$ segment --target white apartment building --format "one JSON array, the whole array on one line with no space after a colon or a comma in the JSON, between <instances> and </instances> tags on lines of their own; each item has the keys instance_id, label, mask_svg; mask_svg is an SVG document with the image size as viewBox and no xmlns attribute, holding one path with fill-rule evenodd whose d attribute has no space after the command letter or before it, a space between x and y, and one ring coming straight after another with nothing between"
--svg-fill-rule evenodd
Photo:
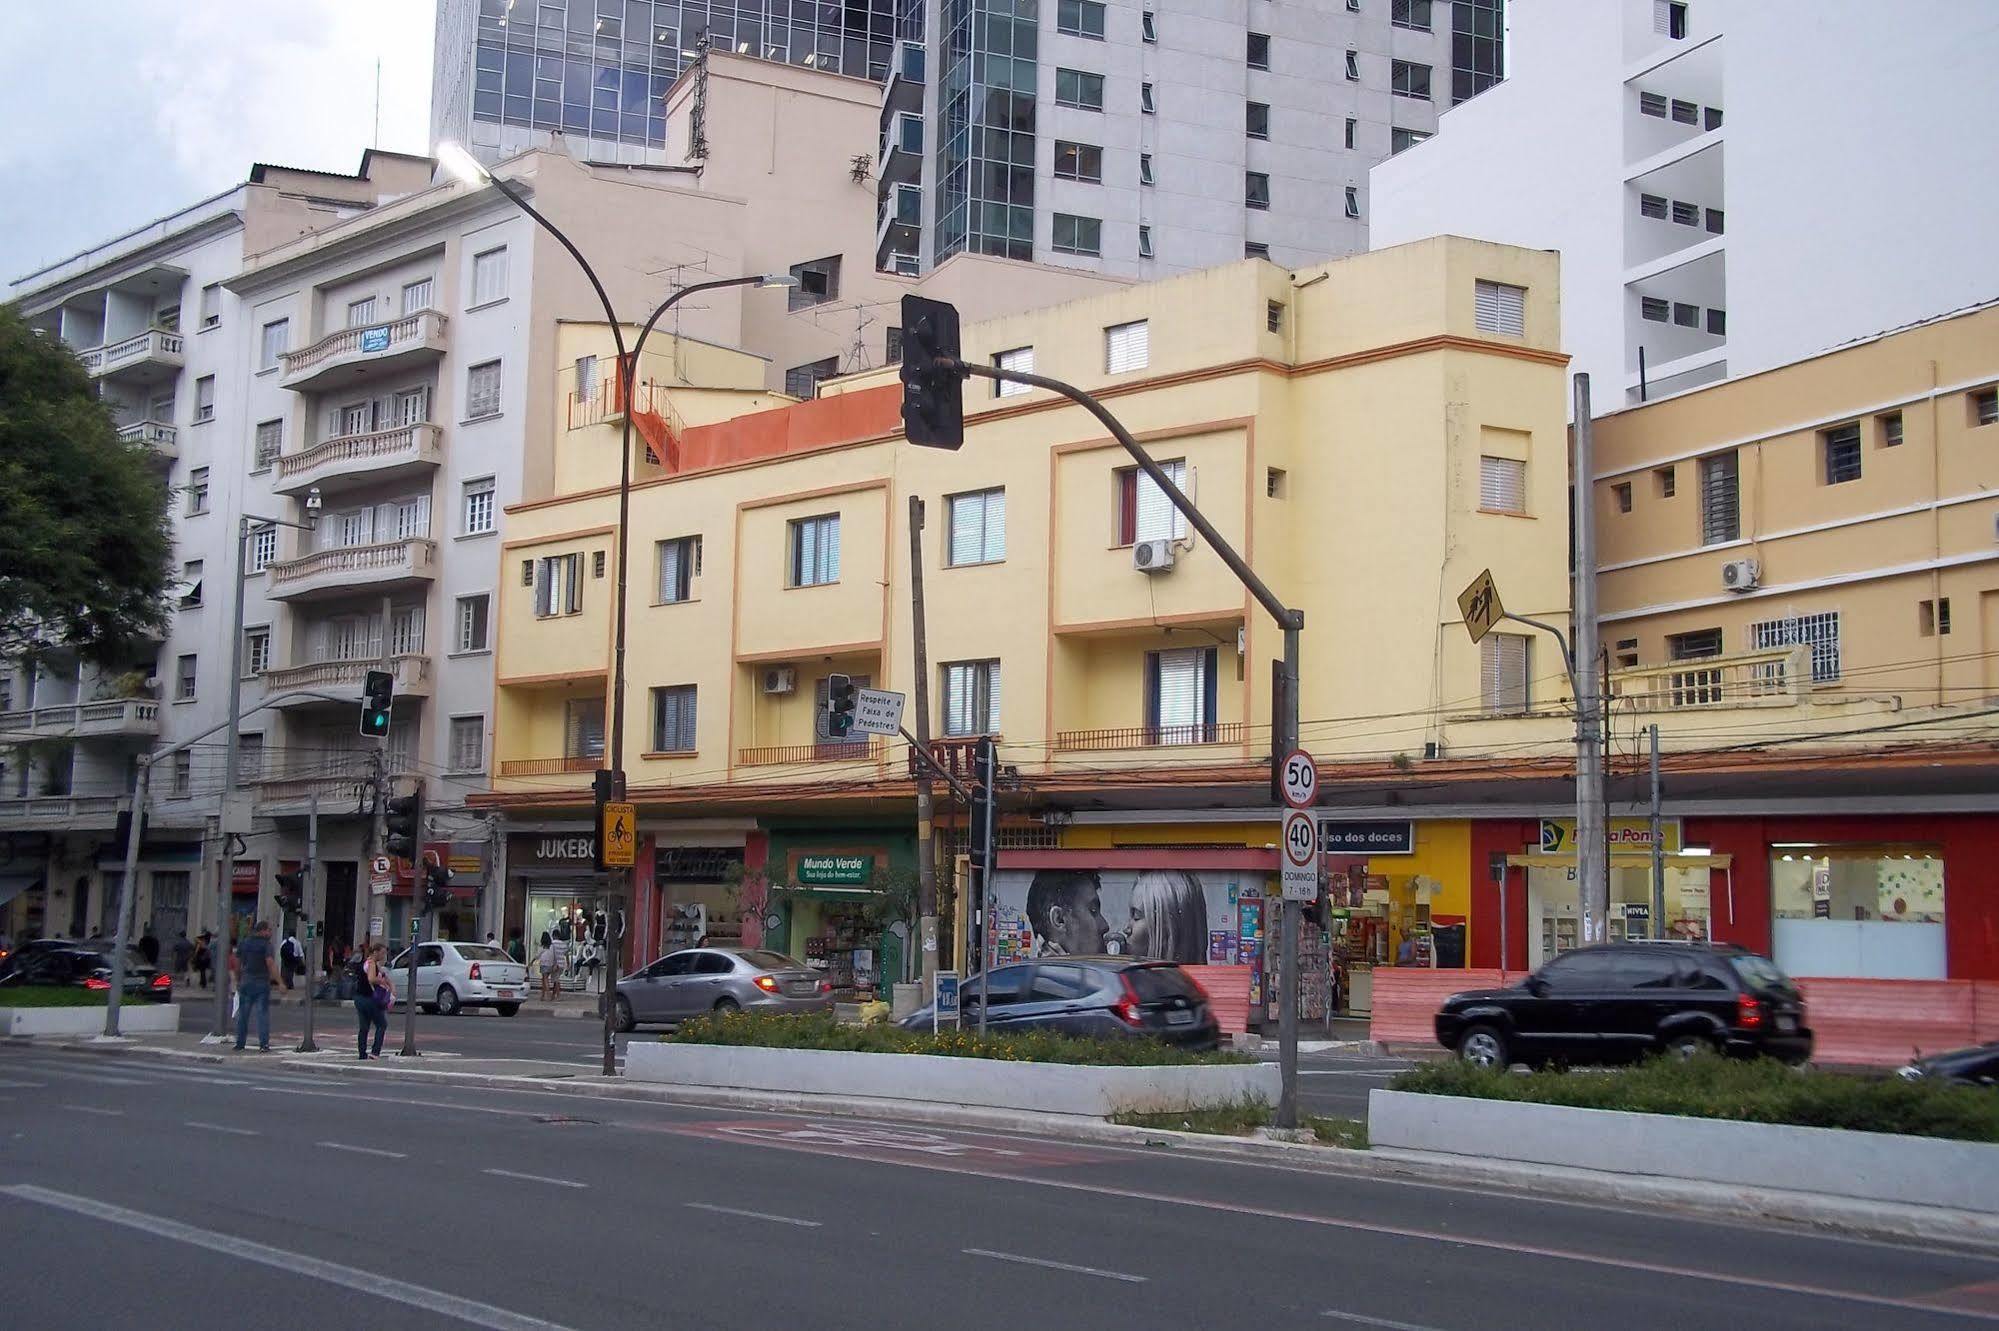
<instances>
[{"instance_id":1,"label":"white apartment building","mask_svg":"<svg viewBox=\"0 0 1999 1331\"><path fill-rule=\"evenodd\" d=\"M1442 108L1491 86L1501 71L1500 0L1259 0L1224 8L1198 0L945 0L906 12L881 108L877 263L886 270L920 272L958 252L982 253L1148 279L1258 256L1289 266L1366 249L1372 210L1367 173L1373 165L1431 136Z\"/></svg>"},{"instance_id":2,"label":"white apartment building","mask_svg":"<svg viewBox=\"0 0 1999 1331\"><path fill-rule=\"evenodd\" d=\"M1983 128L1999 121L1999 88L1989 74L1999 55L1999 7L1942 0L1601 0L1514 0L1507 6L1507 81L1470 104L1446 113L1434 139L1373 169L1372 243L1381 248L1444 232L1562 252L1564 347L1592 378L1593 404L1601 412L1804 358L1832 346L1987 299L1999 291L1999 252L1988 239L1999 190Z\"/></svg>"}]
</instances>

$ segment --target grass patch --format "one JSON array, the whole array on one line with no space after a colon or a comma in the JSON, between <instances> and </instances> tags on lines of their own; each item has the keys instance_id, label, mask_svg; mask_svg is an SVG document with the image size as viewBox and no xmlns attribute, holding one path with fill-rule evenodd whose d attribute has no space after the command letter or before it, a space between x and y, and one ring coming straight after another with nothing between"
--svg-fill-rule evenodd
<instances>
[{"instance_id":1,"label":"grass patch","mask_svg":"<svg viewBox=\"0 0 1999 1331\"><path fill-rule=\"evenodd\" d=\"M1270 1124L1272 1109L1261 1100L1248 1100L1235 1104L1180 1111L1148 1112L1119 1111L1110 1115L1110 1121L1117 1124L1157 1129L1237 1136L1247 1135Z\"/></svg>"},{"instance_id":2,"label":"grass patch","mask_svg":"<svg viewBox=\"0 0 1999 1331\"><path fill-rule=\"evenodd\" d=\"M780 1015L740 1011L700 1016L684 1022L663 1041L693 1044L896 1054L914 1054L1097 1066L1182 1066L1255 1062L1249 1056L1221 1051L1198 1054L1149 1039L1084 1039L1038 1030L979 1035L975 1030L914 1031L888 1025L856 1026L839 1024L831 1014Z\"/></svg>"},{"instance_id":3,"label":"grass patch","mask_svg":"<svg viewBox=\"0 0 1999 1331\"><path fill-rule=\"evenodd\" d=\"M1350 1149L1363 1150L1368 1149L1369 1144L1366 1121L1359 1119L1314 1116L1307 1119L1307 1125L1320 1144Z\"/></svg>"},{"instance_id":4,"label":"grass patch","mask_svg":"<svg viewBox=\"0 0 1999 1331\"><path fill-rule=\"evenodd\" d=\"M79 988L34 985L0 987L0 1008L48 1008L103 1007L107 1005L109 991L95 991ZM130 1005L134 1000L127 998L124 1005Z\"/></svg>"},{"instance_id":5,"label":"grass patch","mask_svg":"<svg viewBox=\"0 0 1999 1331\"><path fill-rule=\"evenodd\" d=\"M1390 1090L1773 1124L1830 1128L1999 1143L1999 1096L1986 1090L1792 1068L1770 1059L1740 1060L1703 1055L1685 1061L1664 1057L1627 1067L1566 1071L1546 1069L1524 1075L1480 1069L1456 1060L1429 1063L1399 1074L1390 1082Z\"/></svg>"}]
</instances>

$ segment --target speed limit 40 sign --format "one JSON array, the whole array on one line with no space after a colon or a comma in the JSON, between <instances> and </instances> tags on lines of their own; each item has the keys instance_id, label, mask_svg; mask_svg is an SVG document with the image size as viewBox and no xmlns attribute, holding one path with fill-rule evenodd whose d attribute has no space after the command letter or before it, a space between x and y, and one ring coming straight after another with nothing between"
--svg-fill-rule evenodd
<instances>
[{"instance_id":1,"label":"speed limit 40 sign","mask_svg":"<svg viewBox=\"0 0 1999 1331\"><path fill-rule=\"evenodd\" d=\"M1284 812L1280 848L1282 897L1287 900L1314 901L1318 894L1318 864L1320 845L1316 815L1294 807Z\"/></svg>"}]
</instances>

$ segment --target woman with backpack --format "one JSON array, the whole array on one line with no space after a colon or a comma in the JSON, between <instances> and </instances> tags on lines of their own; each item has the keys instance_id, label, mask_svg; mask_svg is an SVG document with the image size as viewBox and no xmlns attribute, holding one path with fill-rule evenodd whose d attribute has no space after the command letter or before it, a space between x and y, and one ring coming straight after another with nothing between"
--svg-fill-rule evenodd
<instances>
[{"instance_id":1,"label":"woman with backpack","mask_svg":"<svg viewBox=\"0 0 1999 1331\"><path fill-rule=\"evenodd\" d=\"M357 1013L357 1051L360 1059L379 1058L387 1026L387 1013L392 1004L393 992L386 966L387 954L386 945L378 942L357 953L349 967L354 971L354 1002ZM371 1026L374 1032L372 1054L369 1048L368 1036Z\"/></svg>"}]
</instances>

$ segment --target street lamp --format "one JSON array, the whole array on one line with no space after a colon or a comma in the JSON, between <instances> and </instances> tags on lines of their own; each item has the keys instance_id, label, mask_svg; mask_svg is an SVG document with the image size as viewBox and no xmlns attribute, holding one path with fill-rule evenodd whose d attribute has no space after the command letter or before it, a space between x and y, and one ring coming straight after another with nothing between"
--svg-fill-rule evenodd
<instances>
[{"instance_id":1,"label":"street lamp","mask_svg":"<svg viewBox=\"0 0 1999 1331\"><path fill-rule=\"evenodd\" d=\"M639 355L658 320L683 298L704 291L743 286L773 288L798 286L798 278L781 274L744 276L699 282L677 289L655 308L642 325L636 341L627 349L621 324L605 287L579 248L509 182L494 175L457 142L439 143L435 154L440 165L459 181L472 186L491 185L548 232L576 261L598 297L615 341L619 370L619 401L622 414L614 614L614 664L611 706L610 766L612 799L623 800L626 789L624 751L627 627L626 623L632 443L632 402ZM602 995L603 1037L603 1075L615 1076L614 1020L619 938L608 950L606 983ZM606 921L617 917L610 908L623 900L628 886L628 870L612 869L613 902L607 902Z\"/></svg>"}]
</instances>

